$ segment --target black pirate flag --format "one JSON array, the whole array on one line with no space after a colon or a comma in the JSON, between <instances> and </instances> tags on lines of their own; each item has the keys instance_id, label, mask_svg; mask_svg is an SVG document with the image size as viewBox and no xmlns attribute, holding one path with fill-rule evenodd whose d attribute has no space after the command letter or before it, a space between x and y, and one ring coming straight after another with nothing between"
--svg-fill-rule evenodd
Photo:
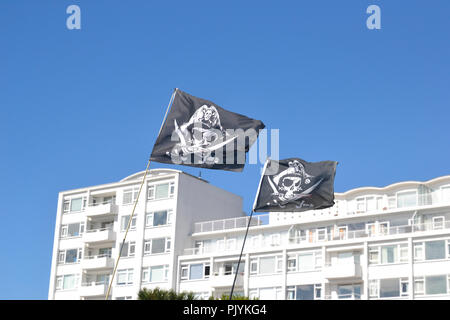
<instances>
[{"instance_id":1,"label":"black pirate flag","mask_svg":"<svg viewBox=\"0 0 450 320\"><path fill-rule=\"evenodd\" d=\"M152 151L151 157L152 161L213 169L218 169L236 171L242 171L245 164L246 154L259 135L259 131L266 127L261 121L252 119L242 115L228 111L218 106L213 102L195 97L180 90L176 89L170 111L163 125Z\"/></svg>"},{"instance_id":2,"label":"black pirate flag","mask_svg":"<svg viewBox=\"0 0 450 320\"><path fill-rule=\"evenodd\" d=\"M298 158L291 158L279 161L269 160L266 163L252 211L259 212L277 211L290 212L294 212L326 208L334 205L334 179L336 170L337 162L333 161L326 161L311 163Z\"/></svg>"}]
</instances>

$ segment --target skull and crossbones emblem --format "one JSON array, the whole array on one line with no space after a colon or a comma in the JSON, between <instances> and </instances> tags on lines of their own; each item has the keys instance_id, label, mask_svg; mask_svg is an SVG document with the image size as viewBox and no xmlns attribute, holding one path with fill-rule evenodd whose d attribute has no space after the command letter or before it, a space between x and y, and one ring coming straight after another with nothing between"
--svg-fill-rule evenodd
<instances>
[{"instance_id":1,"label":"skull and crossbones emblem","mask_svg":"<svg viewBox=\"0 0 450 320\"><path fill-rule=\"evenodd\" d=\"M310 196L309 193L319 184L315 184L312 189L304 190L302 189L311 183L311 179L315 177L305 172L303 164L296 160L288 162L289 168L272 177L268 177L269 184L273 190L272 197L273 195L273 202L283 208L288 203L297 201Z\"/></svg>"}]
</instances>

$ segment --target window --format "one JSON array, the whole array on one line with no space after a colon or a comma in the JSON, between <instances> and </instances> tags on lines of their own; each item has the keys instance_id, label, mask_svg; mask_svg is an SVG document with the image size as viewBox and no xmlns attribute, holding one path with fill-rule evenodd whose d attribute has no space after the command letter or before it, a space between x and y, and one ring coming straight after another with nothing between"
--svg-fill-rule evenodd
<instances>
[{"instance_id":1,"label":"window","mask_svg":"<svg viewBox=\"0 0 450 320\"><path fill-rule=\"evenodd\" d=\"M73 198L64 200L63 203L63 213L79 212L85 209L86 203L86 197L79 197L77 198Z\"/></svg>"},{"instance_id":2,"label":"window","mask_svg":"<svg viewBox=\"0 0 450 320\"><path fill-rule=\"evenodd\" d=\"M155 266L144 268L143 269L142 282L151 282L149 283L156 282L163 282L168 280L168 270L169 266L167 265L161 265L159 266Z\"/></svg>"},{"instance_id":3,"label":"window","mask_svg":"<svg viewBox=\"0 0 450 320\"><path fill-rule=\"evenodd\" d=\"M56 276L56 290L67 290L74 289L76 288L78 284L79 276L74 274L58 276Z\"/></svg>"},{"instance_id":4,"label":"window","mask_svg":"<svg viewBox=\"0 0 450 320\"><path fill-rule=\"evenodd\" d=\"M129 285L133 284L133 269L123 269L117 271L117 285Z\"/></svg>"},{"instance_id":5,"label":"window","mask_svg":"<svg viewBox=\"0 0 450 320\"><path fill-rule=\"evenodd\" d=\"M310 285L303 285L293 286L287 287L287 299L290 300L311 300L320 299L321 297L322 288L321 284L312 284Z\"/></svg>"},{"instance_id":6,"label":"window","mask_svg":"<svg viewBox=\"0 0 450 320\"><path fill-rule=\"evenodd\" d=\"M327 237L327 229L325 228L318 228L317 231L317 240L320 241L325 241Z\"/></svg>"},{"instance_id":7,"label":"window","mask_svg":"<svg viewBox=\"0 0 450 320\"><path fill-rule=\"evenodd\" d=\"M146 255L162 253L170 252L170 247L171 243L170 238L155 238L153 239L145 240L144 245L144 255Z\"/></svg>"},{"instance_id":8,"label":"window","mask_svg":"<svg viewBox=\"0 0 450 320\"><path fill-rule=\"evenodd\" d=\"M389 222L380 222L378 226L379 230L378 231L380 235L387 235L389 232Z\"/></svg>"},{"instance_id":9,"label":"window","mask_svg":"<svg viewBox=\"0 0 450 320\"><path fill-rule=\"evenodd\" d=\"M409 280L406 278L402 278L400 281L400 295L403 296L408 296L409 292Z\"/></svg>"},{"instance_id":10,"label":"window","mask_svg":"<svg viewBox=\"0 0 450 320\"><path fill-rule=\"evenodd\" d=\"M425 259L427 260L444 259L446 258L445 245L445 240L440 240L442 241L431 241L425 242Z\"/></svg>"},{"instance_id":11,"label":"window","mask_svg":"<svg viewBox=\"0 0 450 320\"><path fill-rule=\"evenodd\" d=\"M82 257L82 251L81 247L76 249L72 249L60 250L58 256L58 263L61 264L69 264L76 263L80 261Z\"/></svg>"},{"instance_id":12,"label":"window","mask_svg":"<svg viewBox=\"0 0 450 320\"><path fill-rule=\"evenodd\" d=\"M84 231L84 223L72 223L74 224L62 225L61 228L61 238L81 236Z\"/></svg>"},{"instance_id":13,"label":"window","mask_svg":"<svg viewBox=\"0 0 450 320\"><path fill-rule=\"evenodd\" d=\"M131 204L132 203L137 200L137 198L139 191L139 187L136 187L132 188L124 189L123 194L123 205Z\"/></svg>"},{"instance_id":14,"label":"window","mask_svg":"<svg viewBox=\"0 0 450 320\"><path fill-rule=\"evenodd\" d=\"M275 257L261 257L259 260L259 273L262 274L266 274L275 273L275 266L276 268L275 261Z\"/></svg>"},{"instance_id":15,"label":"window","mask_svg":"<svg viewBox=\"0 0 450 320\"><path fill-rule=\"evenodd\" d=\"M169 210L160 211L147 213L146 216L146 227L150 227L161 226L171 224L173 210L169 209Z\"/></svg>"},{"instance_id":16,"label":"window","mask_svg":"<svg viewBox=\"0 0 450 320\"><path fill-rule=\"evenodd\" d=\"M432 220L432 225L434 230L441 229L445 228L444 227L444 218L443 216L439 216L437 217L433 217Z\"/></svg>"},{"instance_id":17,"label":"window","mask_svg":"<svg viewBox=\"0 0 450 320\"><path fill-rule=\"evenodd\" d=\"M149 186L148 191L148 199L150 200L154 200L172 198L174 194L175 189L174 184L174 182L169 182L171 183L166 183L153 185Z\"/></svg>"},{"instance_id":18,"label":"window","mask_svg":"<svg viewBox=\"0 0 450 320\"><path fill-rule=\"evenodd\" d=\"M209 278L210 274L210 264L208 263L197 263L199 264L195 264L183 265L181 267L181 279L184 280L199 280Z\"/></svg>"},{"instance_id":19,"label":"window","mask_svg":"<svg viewBox=\"0 0 450 320\"><path fill-rule=\"evenodd\" d=\"M425 284L426 294L446 294L447 292L447 278L446 274L441 276L429 276L425 278Z\"/></svg>"},{"instance_id":20,"label":"window","mask_svg":"<svg viewBox=\"0 0 450 320\"><path fill-rule=\"evenodd\" d=\"M414 256L415 260L423 260L424 258L424 243L422 242L418 243L414 243Z\"/></svg>"},{"instance_id":21,"label":"window","mask_svg":"<svg viewBox=\"0 0 450 320\"><path fill-rule=\"evenodd\" d=\"M116 297L115 300L132 300L132 296L122 296L120 297Z\"/></svg>"},{"instance_id":22,"label":"window","mask_svg":"<svg viewBox=\"0 0 450 320\"><path fill-rule=\"evenodd\" d=\"M379 296L379 284L378 280L370 280L369 283L369 296L372 298L378 298Z\"/></svg>"},{"instance_id":23,"label":"window","mask_svg":"<svg viewBox=\"0 0 450 320\"><path fill-rule=\"evenodd\" d=\"M294 254L294 256L288 256L287 261L287 270L290 271L296 271L297 262L297 258Z\"/></svg>"},{"instance_id":24,"label":"window","mask_svg":"<svg viewBox=\"0 0 450 320\"><path fill-rule=\"evenodd\" d=\"M189 279L192 280L199 279L203 279L206 274L204 271L205 271L205 267L204 264L191 264L189 268ZM210 269L206 270L209 271L209 270ZM209 277L209 274L208 275Z\"/></svg>"},{"instance_id":25,"label":"window","mask_svg":"<svg viewBox=\"0 0 450 320\"><path fill-rule=\"evenodd\" d=\"M272 234L271 237L271 245L276 246L280 245L280 234L276 233L278 234Z\"/></svg>"},{"instance_id":26,"label":"window","mask_svg":"<svg viewBox=\"0 0 450 320\"><path fill-rule=\"evenodd\" d=\"M131 215L121 216L121 231L126 231L127 228L130 220ZM136 215L134 215L132 220L131 223L129 231L130 230L135 230L136 228Z\"/></svg>"},{"instance_id":27,"label":"window","mask_svg":"<svg viewBox=\"0 0 450 320\"><path fill-rule=\"evenodd\" d=\"M121 253L121 257L134 257L135 255L135 242L133 241L129 242L127 242L123 245Z\"/></svg>"},{"instance_id":28,"label":"window","mask_svg":"<svg viewBox=\"0 0 450 320\"><path fill-rule=\"evenodd\" d=\"M370 247L369 250L369 264L378 264L379 262L379 247Z\"/></svg>"},{"instance_id":29,"label":"window","mask_svg":"<svg viewBox=\"0 0 450 320\"><path fill-rule=\"evenodd\" d=\"M409 260L408 254L409 254L408 244L401 244L400 247L400 262L408 262Z\"/></svg>"},{"instance_id":30,"label":"window","mask_svg":"<svg viewBox=\"0 0 450 320\"><path fill-rule=\"evenodd\" d=\"M257 274L258 270L258 260L256 259L252 259L250 262L250 273L253 274Z\"/></svg>"},{"instance_id":31,"label":"window","mask_svg":"<svg viewBox=\"0 0 450 320\"><path fill-rule=\"evenodd\" d=\"M315 264L314 253L312 252L310 253L302 253L298 254L298 269L301 271L311 270L315 269Z\"/></svg>"},{"instance_id":32,"label":"window","mask_svg":"<svg viewBox=\"0 0 450 320\"><path fill-rule=\"evenodd\" d=\"M380 296L381 298L394 297L399 297L400 295L400 279L396 278L398 279L382 279L379 281L380 285L380 291L379 289Z\"/></svg>"},{"instance_id":33,"label":"window","mask_svg":"<svg viewBox=\"0 0 450 320\"><path fill-rule=\"evenodd\" d=\"M381 263L384 264L393 263L397 262L397 246L395 245L391 245L389 246L382 246L381 249Z\"/></svg>"},{"instance_id":34,"label":"window","mask_svg":"<svg viewBox=\"0 0 450 320\"><path fill-rule=\"evenodd\" d=\"M398 192L397 195L397 206L398 208L407 207L412 207L417 205L417 192L415 191L408 191L404 192Z\"/></svg>"},{"instance_id":35,"label":"window","mask_svg":"<svg viewBox=\"0 0 450 320\"><path fill-rule=\"evenodd\" d=\"M418 278L415 278L414 283L414 293L417 295L423 295L425 291L424 289L425 287L424 282L424 278L422 277Z\"/></svg>"}]
</instances>

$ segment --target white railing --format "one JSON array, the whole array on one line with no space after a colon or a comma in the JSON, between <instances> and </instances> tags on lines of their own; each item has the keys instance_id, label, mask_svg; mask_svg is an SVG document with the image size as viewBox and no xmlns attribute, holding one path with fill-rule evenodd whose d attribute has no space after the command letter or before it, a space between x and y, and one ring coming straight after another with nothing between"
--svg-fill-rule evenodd
<instances>
[{"instance_id":1,"label":"white railing","mask_svg":"<svg viewBox=\"0 0 450 320\"><path fill-rule=\"evenodd\" d=\"M225 219L209 221L194 223L194 233L206 232L217 231L240 228L246 228L248 224L250 217L246 216L247 217L241 217ZM269 225L269 214L264 214L262 215L254 215L250 223L250 227L265 225Z\"/></svg>"},{"instance_id":2,"label":"white railing","mask_svg":"<svg viewBox=\"0 0 450 320\"><path fill-rule=\"evenodd\" d=\"M361 295L356 293L352 293L350 294L341 294L334 297L330 295L328 295L324 296L324 300L329 300L336 299L336 298L340 300L359 300L361 299Z\"/></svg>"},{"instance_id":3,"label":"white railing","mask_svg":"<svg viewBox=\"0 0 450 320\"><path fill-rule=\"evenodd\" d=\"M84 259L89 260L95 259L106 258L104 257L109 258L111 258L111 253L107 254L95 255L88 256L85 256Z\"/></svg>"},{"instance_id":4,"label":"white railing","mask_svg":"<svg viewBox=\"0 0 450 320\"><path fill-rule=\"evenodd\" d=\"M320 236L316 233L308 235L293 237L289 238L289 244L311 243L315 243L331 241L348 240L362 238L377 237L422 232L450 229L450 219L442 224L430 223L397 226L388 228L378 228L378 230L374 232L370 230L365 229L350 231L342 233L342 232L336 235L331 234L321 235Z\"/></svg>"},{"instance_id":5,"label":"white railing","mask_svg":"<svg viewBox=\"0 0 450 320\"><path fill-rule=\"evenodd\" d=\"M423 232L445 230L450 229L450 219L442 224L430 223L397 226L388 228L380 228L375 232L370 231L372 230L363 229L337 233L336 235L330 234L319 236L316 232L311 235L307 235L288 238L288 244L292 245L297 244L318 243L332 241L337 241L386 236ZM184 255L201 255L222 252L236 251L241 248L243 242L237 242L235 246L229 248L225 246L219 246L215 244L193 248L184 248ZM278 245L268 242L258 246L259 249L266 248L271 248L284 245L285 241L281 241ZM246 246L249 246L247 238Z\"/></svg>"},{"instance_id":6,"label":"white railing","mask_svg":"<svg viewBox=\"0 0 450 320\"><path fill-rule=\"evenodd\" d=\"M99 281L85 282L81 283L81 286L86 287L96 286L103 285L108 285L109 283L109 281L107 280L102 280L104 281Z\"/></svg>"},{"instance_id":7,"label":"white railing","mask_svg":"<svg viewBox=\"0 0 450 320\"><path fill-rule=\"evenodd\" d=\"M113 229L112 225L111 227L102 228L94 229L86 230L86 233L92 233L105 231L109 230L113 230Z\"/></svg>"},{"instance_id":8,"label":"white railing","mask_svg":"<svg viewBox=\"0 0 450 320\"><path fill-rule=\"evenodd\" d=\"M88 205L89 207L93 207L102 205L106 205L109 204L114 205L116 204L115 201L105 201L103 202L89 203Z\"/></svg>"}]
</instances>

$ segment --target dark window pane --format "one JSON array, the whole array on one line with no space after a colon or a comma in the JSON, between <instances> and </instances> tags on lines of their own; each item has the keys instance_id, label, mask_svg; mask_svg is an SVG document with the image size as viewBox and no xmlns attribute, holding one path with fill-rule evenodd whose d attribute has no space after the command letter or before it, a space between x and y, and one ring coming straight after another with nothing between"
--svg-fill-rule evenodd
<instances>
[{"instance_id":1,"label":"dark window pane","mask_svg":"<svg viewBox=\"0 0 450 320\"><path fill-rule=\"evenodd\" d=\"M400 283L399 279L383 279L381 280L380 281L380 297L396 297L400 296Z\"/></svg>"},{"instance_id":2,"label":"dark window pane","mask_svg":"<svg viewBox=\"0 0 450 320\"><path fill-rule=\"evenodd\" d=\"M300 286L297 286L296 299L299 300L314 300L314 285L304 285Z\"/></svg>"}]
</instances>

